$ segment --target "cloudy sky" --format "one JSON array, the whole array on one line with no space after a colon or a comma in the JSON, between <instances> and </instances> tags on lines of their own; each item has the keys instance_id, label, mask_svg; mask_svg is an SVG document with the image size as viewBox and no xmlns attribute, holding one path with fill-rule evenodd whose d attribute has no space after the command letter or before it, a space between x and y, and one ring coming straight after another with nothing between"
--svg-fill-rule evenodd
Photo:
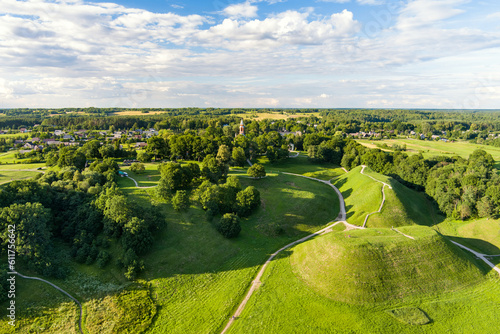
<instances>
[{"instance_id":1,"label":"cloudy sky","mask_svg":"<svg viewBox=\"0 0 500 334\"><path fill-rule=\"evenodd\" d=\"M475 1L465 0L316 0L308 1L286 0L226 0L186 1L174 0L152 1L112 0L91 2L76 0L0 0L0 108L23 107L264 107L324 107L500 109L500 2L496 0Z\"/></svg>"}]
</instances>

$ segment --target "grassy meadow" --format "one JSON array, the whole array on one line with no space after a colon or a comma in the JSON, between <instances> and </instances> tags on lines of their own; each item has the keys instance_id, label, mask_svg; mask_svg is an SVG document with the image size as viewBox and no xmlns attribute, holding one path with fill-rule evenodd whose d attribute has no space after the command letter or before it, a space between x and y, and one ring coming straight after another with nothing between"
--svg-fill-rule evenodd
<instances>
[{"instance_id":1,"label":"grassy meadow","mask_svg":"<svg viewBox=\"0 0 500 334\"><path fill-rule=\"evenodd\" d=\"M378 148L376 144L386 144L391 148L395 143L401 146L406 145L407 149L406 154L418 154L421 152L425 158L429 158L433 156L460 156L467 159L473 151L477 149L481 149L491 154L496 162L496 168L500 170L500 148L492 146L486 145L475 144L465 141L446 142L440 141L432 141L412 139L389 139L372 141L374 140L357 139L357 142L365 146L372 148Z\"/></svg>"},{"instance_id":2,"label":"grassy meadow","mask_svg":"<svg viewBox=\"0 0 500 334\"><path fill-rule=\"evenodd\" d=\"M262 206L254 215L242 221L242 231L239 237L233 240L224 239L207 220L204 212L194 205L186 212L175 212L169 204L162 204L161 209L165 218L165 224L158 232L153 247L144 259L146 271L138 280L139 286L131 290L135 284L126 281L114 263L110 263L105 269L99 269L95 266L74 265L71 276L64 280L51 280L81 301L84 307L84 326L87 333L141 333L146 328L146 333L214 333L221 329L242 297L258 269L270 253L290 242L322 228L337 216L339 211L338 198L331 188L318 182L295 176L276 174L260 180L249 179L242 173L238 173L243 186L254 185L261 191ZM76 307L61 294L49 286L43 287L44 295L26 293L36 287L26 280L24 292L18 298L19 307L20 322L16 332L23 333L39 332L50 333L72 332L76 326ZM118 183L128 194L130 199L147 207L155 198L155 189L138 189L129 178L119 178ZM147 172L139 176L138 182L144 186L155 183L157 179L156 165L147 165ZM133 324L131 331L125 331L119 324ZM0 331L8 329L7 321L0 321ZM122 294L129 290L135 291L136 297ZM115 254L117 250L112 244L109 252ZM62 252L68 252L64 245L58 245Z\"/></svg>"},{"instance_id":3,"label":"grassy meadow","mask_svg":"<svg viewBox=\"0 0 500 334\"><path fill-rule=\"evenodd\" d=\"M263 283L250 299L243 313L234 323L228 333L234 334L259 333L267 334L284 333L408 333L475 333L494 334L498 332L498 323L497 316L500 305L500 280L489 274L478 283L460 290L449 292L444 291L434 298L418 298L403 300L394 300L385 304L358 305L341 302L322 296L306 285L302 279L294 274L294 268L291 264L291 256L299 246L308 245L304 243L287 252L281 254L272 262L262 277ZM427 325L409 325L406 313L395 311L405 307L420 310L430 319ZM325 235L316 239L329 237ZM390 313L396 313L397 317Z\"/></svg>"}]
</instances>

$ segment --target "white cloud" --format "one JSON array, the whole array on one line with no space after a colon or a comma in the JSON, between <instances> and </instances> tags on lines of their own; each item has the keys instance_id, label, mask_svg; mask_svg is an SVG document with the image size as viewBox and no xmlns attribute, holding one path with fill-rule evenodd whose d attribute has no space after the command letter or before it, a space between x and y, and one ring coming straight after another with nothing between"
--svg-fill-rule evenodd
<instances>
[{"instance_id":1,"label":"white cloud","mask_svg":"<svg viewBox=\"0 0 500 334\"><path fill-rule=\"evenodd\" d=\"M227 18L220 23L207 16L195 15L159 14L109 3L88 3L80 1L2 0L0 27L0 79L0 107L23 106L69 106L199 106L300 107L371 106L370 101L383 105L432 107L432 102L437 106L472 105L461 98L468 95L476 106L491 107L498 103L499 77L474 85L474 79L488 73L500 73L500 33L494 28L471 28L466 23L450 25L449 18L462 19L463 1L442 1L414 0L393 14L393 22L374 36L360 33L361 24L350 11L319 15L309 10L290 10L252 19L247 15ZM335 106L330 105L334 97L322 92L335 92ZM258 1L249 1L242 4L254 7Z\"/></svg>"},{"instance_id":2,"label":"white cloud","mask_svg":"<svg viewBox=\"0 0 500 334\"><path fill-rule=\"evenodd\" d=\"M411 0L402 10L397 25L399 29L418 28L424 26L428 26L440 21L447 19L460 14L464 13L464 10L455 8L457 6L469 2L469 0L442 0L438 1L432 0Z\"/></svg>"},{"instance_id":3,"label":"white cloud","mask_svg":"<svg viewBox=\"0 0 500 334\"><path fill-rule=\"evenodd\" d=\"M230 5L223 10L223 14L228 17L236 19L241 18L250 18L257 17L257 15L258 7L248 2L243 3Z\"/></svg>"}]
</instances>

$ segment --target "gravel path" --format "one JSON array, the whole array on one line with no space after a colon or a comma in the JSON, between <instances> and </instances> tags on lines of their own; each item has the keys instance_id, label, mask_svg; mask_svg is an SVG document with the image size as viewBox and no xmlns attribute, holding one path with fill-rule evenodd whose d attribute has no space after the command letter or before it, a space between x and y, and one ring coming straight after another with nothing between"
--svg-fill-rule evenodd
<instances>
[{"instance_id":1,"label":"gravel path","mask_svg":"<svg viewBox=\"0 0 500 334\"><path fill-rule=\"evenodd\" d=\"M337 194L339 199L340 209L339 215L334 223L318 231L291 243L279 249L268 258L252 282L249 290L233 315L220 334L223 334L227 332L234 321L242 312L253 293L261 284L261 278L270 262L282 251L307 240L315 236L322 235L326 233L331 232L331 228L336 225L341 223L350 228L361 229L361 227L352 225L347 223L344 199L341 192L333 185L328 181L318 179L297 174L283 172L283 174L292 175L306 178L326 184L333 188Z\"/></svg>"},{"instance_id":2,"label":"gravel path","mask_svg":"<svg viewBox=\"0 0 500 334\"><path fill-rule=\"evenodd\" d=\"M369 217L370 216L376 213L380 213L382 209L385 202L385 194L384 189L386 186L392 189L392 187L386 183L385 183L374 178L368 175L364 174L364 171L367 166L363 165L362 164L362 169L360 173L374 180L375 181L383 184L382 188L382 192L383 198L380 206L378 210L378 211L367 214L365 218L364 222L362 226L366 228L366 224Z\"/></svg>"},{"instance_id":3,"label":"gravel path","mask_svg":"<svg viewBox=\"0 0 500 334\"><path fill-rule=\"evenodd\" d=\"M83 334L82 327L82 318L83 312L81 304L77 299L72 296L67 292L61 288L50 282L46 280L36 277L31 277L23 275L18 272L14 271L13 273L24 279L37 280L45 283L50 285L67 296L75 302L78 306L80 311L79 322L78 321L79 329L80 333Z\"/></svg>"},{"instance_id":4,"label":"gravel path","mask_svg":"<svg viewBox=\"0 0 500 334\"><path fill-rule=\"evenodd\" d=\"M454 241L450 240L451 242L461 248L466 250L470 252L490 266L493 270L497 271L499 274L500 276L500 268L496 267L495 264L494 264L487 259L485 258L489 255L479 253L473 250Z\"/></svg>"}]
</instances>

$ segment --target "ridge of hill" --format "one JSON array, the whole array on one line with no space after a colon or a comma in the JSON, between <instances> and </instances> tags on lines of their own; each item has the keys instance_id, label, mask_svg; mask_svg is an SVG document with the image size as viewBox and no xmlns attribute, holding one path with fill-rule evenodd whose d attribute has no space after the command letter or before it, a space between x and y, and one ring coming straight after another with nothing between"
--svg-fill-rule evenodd
<instances>
[{"instance_id":1,"label":"ridge of hill","mask_svg":"<svg viewBox=\"0 0 500 334\"><path fill-rule=\"evenodd\" d=\"M334 180L333 184L341 191L344 196L347 213L347 219L351 224L362 226L367 214L374 213L368 218L366 227L373 228L391 227L393 226L422 225L431 226L443 219L437 215L436 210L432 204L425 196L425 195L407 187L390 177L374 172L368 167L365 168L363 174L361 174L362 167L358 166L347 173ZM384 187L385 198L385 202L380 213L375 213L379 208L382 201L382 182L390 185L392 188Z\"/></svg>"},{"instance_id":2,"label":"ridge of hill","mask_svg":"<svg viewBox=\"0 0 500 334\"><path fill-rule=\"evenodd\" d=\"M422 226L398 227L399 232L415 237L415 241L391 229L370 229L331 233L296 246L290 260L294 273L316 292L331 299L352 304L375 304L398 300L403 302L409 299L430 297L463 289L484 281L485 273L480 268L484 268L471 255L459 249L431 228Z\"/></svg>"}]
</instances>

